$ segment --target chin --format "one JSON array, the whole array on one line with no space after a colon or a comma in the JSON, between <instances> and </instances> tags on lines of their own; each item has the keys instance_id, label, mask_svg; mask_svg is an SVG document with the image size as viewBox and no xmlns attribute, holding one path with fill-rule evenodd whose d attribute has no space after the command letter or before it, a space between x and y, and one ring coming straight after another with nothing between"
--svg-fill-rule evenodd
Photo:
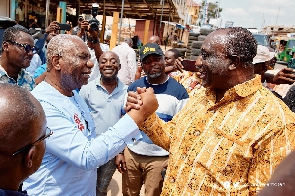
<instances>
[{"instance_id":1,"label":"chin","mask_svg":"<svg viewBox=\"0 0 295 196\"><path fill-rule=\"evenodd\" d=\"M150 77L148 78L157 78L161 76L161 73L155 73L147 75Z\"/></svg>"}]
</instances>

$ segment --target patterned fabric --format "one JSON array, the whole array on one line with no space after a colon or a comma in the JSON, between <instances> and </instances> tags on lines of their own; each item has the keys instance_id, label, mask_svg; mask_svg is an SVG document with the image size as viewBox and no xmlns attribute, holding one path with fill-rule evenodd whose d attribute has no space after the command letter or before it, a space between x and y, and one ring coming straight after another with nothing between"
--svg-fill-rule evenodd
<instances>
[{"instance_id":1,"label":"patterned fabric","mask_svg":"<svg viewBox=\"0 0 295 196\"><path fill-rule=\"evenodd\" d=\"M0 83L6 83L15 84L24 88L28 90L28 91L32 91L35 86L36 86L35 82L33 78L29 73L22 69L18 75L17 81L16 82L13 78L9 77L7 73L1 65L0 66Z\"/></svg>"},{"instance_id":2,"label":"patterned fabric","mask_svg":"<svg viewBox=\"0 0 295 196\"><path fill-rule=\"evenodd\" d=\"M191 97L192 94L193 96L193 90L201 88L200 81L200 79L196 77L196 74L192 72L182 70L184 71L182 72L178 71L172 72L168 75L170 76L176 80L178 82L183 85Z\"/></svg>"},{"instance_id":3,"label":"patterned fabric","mask_svg":"<svg viewBox=\"0 0 295 196\"><path fill-rule=\"evenodd\" d=\"M275 168L287 154L293 150L295 145L294 139L295 133L295 116L282 101L277 98L267 89L261 85L261 76L257 75L254 79L238 85L227 91L222 100L216 103L215 92L211 90L200 89L198 94L191 98L185 107L174 117L172 121L165 123L154 114L150 116L140 128L152 139L154 143L162 147L170 152L169 159L169 163L165 179L162 195L254 195L263 188L264 184L268 181Z\"/></svg>"},{"instance_id":4,"label":"patterned fabric","mask_svg":"<svg viewBox=\"0 0 295 196\"><path fill-rule=\"evenodd\" d=\"M114 52L119 56L120 60L121 68L118 73L118 77L124 84L128 85L134 82L135 76L135 75L137 68L136 55L134 49L133 49L126 43L122 43L122 44L115 47L111 50Z\"/></svg>"}]
</instances>

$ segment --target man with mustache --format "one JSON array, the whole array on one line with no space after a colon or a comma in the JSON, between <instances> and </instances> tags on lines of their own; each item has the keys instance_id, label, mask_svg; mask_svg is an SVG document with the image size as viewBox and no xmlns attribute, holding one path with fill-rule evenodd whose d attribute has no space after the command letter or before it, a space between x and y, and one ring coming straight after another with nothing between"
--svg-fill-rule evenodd
<instances>
[{"instance_id":1,"label":"man with mustache","mask_svg":"<svg viewBox=\"0 0 295 196\"><path fill-rule=\"evenodd\" d=\"M219 29L208 35L201 48L201 54L196 61L197 74L205 88L201 89L193 96L182 110L169 122L165 123L156 114L152 114L140 127L151 139L154 143L169 151L169 162L163 188L162 195L255 195L262 189L269 179L277 165L281 162L283 158L295 148L295 116L283 102L262 85L260 75L254 75L253 59L257 52L257 44L251 32L241 27L234 27L225 29ZM130 93L128 107L140 107L140 102L134 105L137 101L134 97L136 93ZM144 92L144 89L138 89L138 93Z\"/></svg>"}]
</instances>

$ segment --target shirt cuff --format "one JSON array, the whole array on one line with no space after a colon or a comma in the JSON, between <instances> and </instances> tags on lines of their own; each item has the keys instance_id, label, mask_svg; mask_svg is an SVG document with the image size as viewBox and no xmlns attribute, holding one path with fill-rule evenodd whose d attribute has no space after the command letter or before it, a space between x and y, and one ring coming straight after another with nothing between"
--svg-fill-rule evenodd
<instances>
[{"instance_id":1,"label":"shirt cuff","mask_svg":"<svg viewBox=\"0 0 295 196\"><path fill-rule=\"evenodd\" d=\"M142 136L139 129L137 125L131 117L127 114L125 114L113 127L116 129L123 139L124 142L128 145L133 145L134 142L142 138Z\"/></svg>"}]
</instances>

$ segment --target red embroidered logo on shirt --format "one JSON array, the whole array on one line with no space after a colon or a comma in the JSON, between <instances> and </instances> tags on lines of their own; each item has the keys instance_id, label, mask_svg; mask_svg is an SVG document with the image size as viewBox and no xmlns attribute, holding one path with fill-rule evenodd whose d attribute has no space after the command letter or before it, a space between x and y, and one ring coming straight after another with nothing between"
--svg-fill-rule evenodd
<instances>
[{"instance_id":1,"label":"red embroidered logo on shirt","mask_svg":"<svg viewBox=\"0 0 295 196\"><path fill-rule=\"evenodd\" d=\"M74 119L77 125L79 130L82 131L84 129L84 125L83 124L79 118L77 114L74 114Z\"/></svg>"}]
</instances>

